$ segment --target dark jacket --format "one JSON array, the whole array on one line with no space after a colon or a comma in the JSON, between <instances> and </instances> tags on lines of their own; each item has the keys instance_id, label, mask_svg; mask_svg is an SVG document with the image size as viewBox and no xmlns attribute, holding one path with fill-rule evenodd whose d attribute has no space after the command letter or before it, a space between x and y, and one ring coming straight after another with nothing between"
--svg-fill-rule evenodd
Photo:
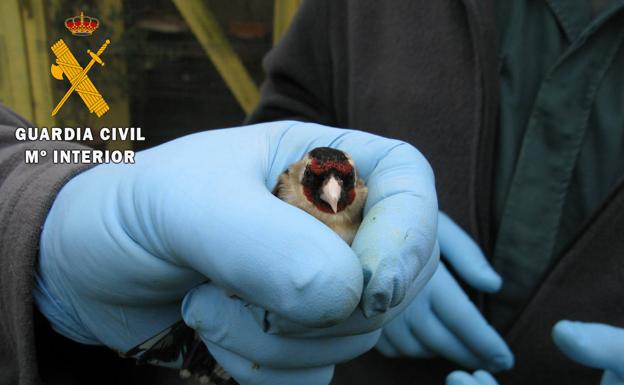
<instances>
[{"instance_id":1,"label":"dark jacket","mask_svg":"<svg viewBox=\"0 0 624 385\"><path fill-rule=\"evenodd\" d=\"M33 126L0 104L0 384L20 384L29 385L38 383L37 354L35 347L34 309L32 297L32 278L39 246L40 233L47 213L57 192L63 184L84 167L71 165L60 167L52 165L51 157L41 158L40 164L25 164L25 150L36 148L50 151L55 148L81 148L76 144L53 142L18 142L15 137L15 128Z\"/></svg>"},{"instance_id":2,"label":"dark jacket","mask_svg":"<svg viewBox=\"0 0 624 385\"><path fill-rule=\"evenodd\" d=\"M422 151L434 168L440 206L475 238L487 254L491 254L495 237L492 230L493 162L496 158L497 67L493 7L490 0L383 1L367 0L348 1L315 0L304 3L291 28L277 48L264 59L268 80L263 84L261 104L251 117L253 122L292 118L363 130L408 141ZM502 384L598 384L601 372L570 362L557 350L550 337L552 327L560 318L624 325L624 228L624 188L618 188L591 220L579 238L564 252L556 257L546 276L511 325L498 326L516 356L516 368L498 376ZM374 353L338 368L334 384L442 384L450 365L423 360L387 360Z\"/></svg>"}]
</instances>

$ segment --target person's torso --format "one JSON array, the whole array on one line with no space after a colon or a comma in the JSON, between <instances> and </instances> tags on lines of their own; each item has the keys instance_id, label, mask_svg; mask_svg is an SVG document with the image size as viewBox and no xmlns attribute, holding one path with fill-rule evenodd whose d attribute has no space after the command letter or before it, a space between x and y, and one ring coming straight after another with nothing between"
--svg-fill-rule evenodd
<instances>
[{"instance_id":1,"label":"person's torso","mask_svg":"<svg viewBox=\"0 0 624 385\"><path fill-rule=\"evenodd\" d=\"M444 1L417 3L406 0L391 4L376 2L335 2L332 6L332 21L336 27L330 36L332 71L334 75L331 80L336 125L368 131L408 141L423 152L434 168L440 206L478 241L488 256L492 256L498 226L494 209L497 145L500 138L496 119L499 85L497 74L498 67L493 7L489 1ZM536 291L530 295L512 320L508 337L516 357L516 368L503 377L502 384L597 383L600 372L576 365L564 359L550 339L550 329L561 317L624 324L624 310L616 293L620 291L624 267L618 254L624 253L623 221L617 215L624 201L624 191L618 189L619 184L608 181L609 187L600 189L598 203L592 203L589 215L572 232L574 237L552 257L541 278L535 282ZM419 370L436 374L426 375L422 383L443 383L442 371L436 372L431 364L408 360L401 364L390 364L397 373L404 370L414 373ZM592 180L591 172L606 172L617 166L610 157L604 169L577 170L579 180ZM350 376L355 372L338 369L337 385ZM390 382L380 375L378 383L401 383L396 373ZM601 114L591 113L588 122L603 118ZM615 28L611 20L599 28ZM537 159L533 167L542 167ZM614 12L614 16L621 17L622 12ZM591 134L582 138L593 140Z\"/></svg>"}]
</instances>

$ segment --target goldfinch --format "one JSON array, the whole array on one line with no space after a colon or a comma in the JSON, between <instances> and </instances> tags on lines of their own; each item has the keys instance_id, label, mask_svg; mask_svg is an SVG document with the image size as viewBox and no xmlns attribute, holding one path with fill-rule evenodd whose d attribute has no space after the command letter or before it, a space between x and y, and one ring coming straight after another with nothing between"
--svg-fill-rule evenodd
<instances>
[{"instance_id":1,"label":"goldfinch","mask_svg":"<svg viewBox=\"0 0 624 385\"><path fill-rule=\"evenodd\" d=\"M305 155L303 159L293 164L283 173L279 176L277 184L273 192L279 198L303 210L318 219L333 230L346 242L350 245L362 220L363 207L366 200L368 191L363 180L358 176L354 161L349 155L342 151L326 147L320 147L314 149Z\"/></svg>"}]
</instances>

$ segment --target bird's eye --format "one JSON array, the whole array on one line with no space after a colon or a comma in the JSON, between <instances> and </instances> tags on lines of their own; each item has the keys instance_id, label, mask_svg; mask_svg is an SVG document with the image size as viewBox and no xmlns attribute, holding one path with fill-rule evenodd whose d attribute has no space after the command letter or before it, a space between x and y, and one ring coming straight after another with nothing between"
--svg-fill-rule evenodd
<instances>
[{"instance_id":1,"label":"bird's eye","mask_svg":"<svg viewBox=\"0 0 624 385\"><path fill-rule=\"evenodd\" d=\"M344 186L347 189L351 187L355 184L355 176L353 172L348 172L350 173L340 173L339 177L343 180Z\"/></svg>"}]
</instances>

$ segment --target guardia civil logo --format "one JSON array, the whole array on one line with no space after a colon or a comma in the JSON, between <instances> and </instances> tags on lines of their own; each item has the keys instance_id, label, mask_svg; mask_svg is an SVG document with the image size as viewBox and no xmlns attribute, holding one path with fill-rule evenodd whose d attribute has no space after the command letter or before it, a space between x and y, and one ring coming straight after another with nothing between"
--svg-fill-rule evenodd
<instances>
[{"instance_id":1,"label":"guardia civil logo","mask_svg":"<svg viewBox=\"0 0 624 385\"><path fill-rule=\"evenodd\" d=\"M111 41L107 38L95 53L89 49L87 53L91 58L87 65L83 68L79 63L62 38L50 47L56 58L56 64L51 64L51 73L54 78L61 81L66 77L71 86L53 110L51 114L52 116L56 115L75 90L91 113L95 112L98 117L103 116L109 109L108 105L89 77L88 74L95 62L104 68L104 61L100 58ZM85 15L82 11L79 16L71 17L65 20L65 27L71 32L73 36L84 37L92 36L94 32L99 28L100 23L97 18Z\"/></svg>"}]
</instances>

